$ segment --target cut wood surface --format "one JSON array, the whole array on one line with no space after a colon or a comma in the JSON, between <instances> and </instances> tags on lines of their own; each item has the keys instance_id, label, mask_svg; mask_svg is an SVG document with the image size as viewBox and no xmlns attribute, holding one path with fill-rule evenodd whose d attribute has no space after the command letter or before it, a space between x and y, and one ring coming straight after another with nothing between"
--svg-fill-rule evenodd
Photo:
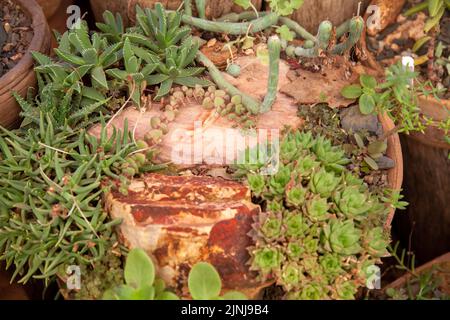
<instances>
[{"instance_id":1,"label":"cut wood surface","mask_svg":"<svg viewBox=\"0 0 450 320\"><path fill-rule=\"evenodd\" d=\"M160 146L159 161L164 162L178 159L180 161L186 160L186 155L194 163L193 156L189 157L190 150L194 151L194 129L200 130L202 141L202 150L203 158L217 163L218 157L233 153L235 158L240 150L235 150L235 142L227 143L226 139L230 137L230 131L226 131L233 127L234 123L226 118L220 116L213 110L207 110L201 106L202 102L192 99L179 109L179 113L173 122L169 123L169 131L164 137ZM262 101L267 91L268 67L262 64L257 57L239 57L236 62L242 67L240 76L236 79L226 74L225 77L242 91ZM293 99L279 92L271 111L258 116L256 123L257 129L267 129L270 140L270 129L280 130L287 126L299 128L303 120L297 116L298 109ZM126 119L130 128L136 126L135 135L136 139L143 139L145 135L151 128L149 124L152 117L162 115L160 103L155 103L147 107L147 111L142 113L134 107L129 107L115 118L111 126L122 128ZM253 134L252 132L245 132L237 129L233 130L234 138L247 137L249 142L248 146L256 145L257 141L250 138ZM287 73L290 67L283 61L280 65L280 87L288 83ZM100 126L96 125L91 130L91 134L99 134ZM179 156L181 151L183 155Z\"/></svg>"}]
</instances>

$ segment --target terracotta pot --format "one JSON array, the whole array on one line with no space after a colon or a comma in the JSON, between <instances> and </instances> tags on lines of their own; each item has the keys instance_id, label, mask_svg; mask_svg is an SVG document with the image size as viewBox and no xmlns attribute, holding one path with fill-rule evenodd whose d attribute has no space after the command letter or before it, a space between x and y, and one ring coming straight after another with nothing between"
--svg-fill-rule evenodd
<instances>
[{"instance_id":1,"label":"terracotta pot","mask_svg":"<svg viewBox=\"0 0 450 320\"><path fill-rule=\"evenodd\" d=\"M391 189L396 190L400 190L402 186L403 178L403 158L399 135L396 133L387 137L387 148L386 155L394 161L395 167L388 170L388 184ZM395 126L391 119L386 115L380 115L379 119L382 125L384 132L387 132L394 128ZM386 221L385 228L388 229L390 228L395 214L395 209L391 209Z\"/></svg>"},{"instance_id":2,"label":"terracotta pot","mask_svg":"<svg viewBox=\"0 0 450 320\"><path fill-rule=\"evenodd\" d=\"M34 35L26 53L20 61L14 68L10 70L0 78L0 125L10 128L19 124L19 118L20 108L11 93L15 91L24 96L27 92L28 88L36 86L36 79L34 71L34 62L31 55L31 51L38 51L47 54L50 52L51 40L50 32L44 15L42 10L34 0L13 0L19 4L24 12L31 17Z\"/></svg>"},{"instance_id":3,"label":"terracotta pot","mask_svg":"<svg viewBox=\"0 0 450 320\"><path fill-rule=\"evenodd\" d=\"M364 12L371 0L305 0L301 8L294 12L290 17L301 25L311 33L316 34L319 25L322 21L327 20L331 21L335 27L356 15L358 11L358 5L361 1L361 14Z\"/></svg>"},{"instance_id":4,"label":"terracotta pot","mask_svg":"<svg viewBox=\"0 0 450 320\"><path fill-rule=\"evenodd\" d=\"M416 273L420 275L425 272L429 271L434 267L438 276L442 279L442 284L441 282L439 286L440 290L447 295L450 295L450 252L449 252L415 269ZM384 290L391 288L397 289L404 288L409 280L414 276L410 274L406 274L399 278L390 284L385 287Z\"/></svg>"},{"instance_id":5,"label":"terracotta pot","mask_svg":"<svg viewBox=\"0 0 450 320\"><path fill-rule=\"evenodd\" d=\"M151 6L160 1L166 9L175 10L182 5L183 0L168 0L164 1L158 0L118 0L114 1L96 0L90 0L92 10L96 21L103 21L102 15L105 10L109 10L113 12L118 12L122 14L124 21L128 24L130 20L134 20L135 8L136 4L138 4L142 7L147 7ZM230 12L238 12L242 11L242 8L234 4L234 0L215 0L213 1L207 1L206 8L206 13L209 18L216 18L221 16ZM252 0L252 2L257 9L260 10L262 5L263 0ZM194 12L195 10L195 5L193 4Z\"/></svg>"},{"instance_id":6,"label":"terracotta pot","mask_svg":"<svg viewBox=\"0 0 450 320\"><path fill-rule=\"evenodd\" d=\"M401 240L405 246L411 245L414 249L417 259L423 261L428 261L450 250L450 206L448 206L448 196L450 192L450 162L448 158L450 146L444 139L445 132L435 127L426 128L424 133L417 132L406 135L401 135L405 172L412 173L405 176L404 185L404 191L405 199L410 203L405 214L397 215L393 224ZM438 121L446 120L450 115L450 100L438 100L433 97L420 96L418 101L423 115ZM366 65L373 70L373 74L380 77L384 75L384 70L366 46L366 33L364 33L361 40L363 49L367 57ZM391 9L390 15L384 18L389 21L395 21L398 11Z\"/></svg>"},{"instance_id":7,"label":"terracotta pot","mask_svg":"<svg viewBox=\"0 0 450 320\"><path fill-rule=\"evenodd\" d=\"M46 18L49 19L57 12L61 4L62 0L36 0L39 5L41 6ZM64 12L65 14L65 9Z\"/></svg>"}]
</instances>

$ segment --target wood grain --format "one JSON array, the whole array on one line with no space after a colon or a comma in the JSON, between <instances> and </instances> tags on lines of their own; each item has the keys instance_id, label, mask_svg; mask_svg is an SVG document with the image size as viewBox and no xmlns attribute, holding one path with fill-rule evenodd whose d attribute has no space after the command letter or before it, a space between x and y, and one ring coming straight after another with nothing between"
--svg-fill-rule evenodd
<instances>
[{"instance_id":1,"label":"wood grain","mask_svg":"<svg viewBox=\"0 0 450 320\"><path fill-rule=\"evenodd\" d=\"M329 20L336 26L337 26L356 15L358 10L358 3L362 2L360 15L364 15L364 12L371 1L369 0L305 0L303 6L291 15L291 18L299 23L311 33L316 34L319 24L325 20Z\"/></svg>"}]
</instances>

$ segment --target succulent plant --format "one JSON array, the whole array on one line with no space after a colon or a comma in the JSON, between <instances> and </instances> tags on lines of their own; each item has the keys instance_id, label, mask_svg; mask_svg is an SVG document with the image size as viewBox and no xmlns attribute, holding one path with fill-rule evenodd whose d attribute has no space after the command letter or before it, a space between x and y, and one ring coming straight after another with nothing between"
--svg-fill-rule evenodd
<instances>
[{"instance_id":1,"label":"succulent plant","mask_svg":"<svg viewBox=\"0 0 450 320\"><path fill-rule=\"evenodd\" d=\"M137 42L146 46L154 52L163 55L166 49L177 45L185 39L190 34L191 30L189 27L185 26L184 27L180 26L182 14L177 11L166 12L166 11L161 3L156 3L154 9L147 8L143 9L139 6L136 6L136 18L139 31L148 38L145 42L138 34L133 34L132 38Z\"/></svg>"},{"instance_id":2,"label":"succulent plant","mask_svg":"<svg viewBox=\"0 0 450 320\"><path fill-rule=\"evenodd\" d=\"M157 65L157 73L146 77L147 85L155 85L160 84L160 87L156 96L155 99L158 99L168 94L173 84L178 84L183 86L192 87L199 85L205 87L213 85L213 83L208 80L202 79L195 77L203 72L204 68L198 67L189 67L193 62L198 50L198 43L193 41L192 38L187 38L179 47L175 46L172 46L165 49L164 62Z\"/></svg>"},{"instance_id":3,"label":"succulent plant","mask_svg":"<svg viewBox=\"0 0 450 320\"><path fill-rule=\"evenodd\" d=\"M361 231L355 227L353 221L349 220L343 221L335 220L331 220L329 224L324 228L321 236L321 240L322 244L326 250L336 253L344 255L351 255L359 253L361 249L359 242L361 235Z\"/></svg>"},{"instance_id":4,"label":"succulent plant","mask_svg":"<svg viewBox=\"0 0 450 320\"><path fill-rule=\"evenodd\" d=\"M253 166L248 168L247 180L251 190L257 195L265 211L258 216L250 234L254 240L254 246L249 248L251 269L258 271L263 278L273 277L284 290L288 299L354 299L357 289L369 276L365 272L368 266L380 262L380 258L387 254L386 248L389 243L389 236L383 229L389 206L393 202L398 202L398 197L370 192L368 186L357 176L345 167L347 160L342 149L332 145L330 141L321 136L314 137L311 133L298 131L286 133L280 144L280 158L282 162L277 173L272 176L259 175L258 169ZM331 164L340 164L338 170ZM246 169L240 166L240 173Z\"/></svg>"}]
</instances>

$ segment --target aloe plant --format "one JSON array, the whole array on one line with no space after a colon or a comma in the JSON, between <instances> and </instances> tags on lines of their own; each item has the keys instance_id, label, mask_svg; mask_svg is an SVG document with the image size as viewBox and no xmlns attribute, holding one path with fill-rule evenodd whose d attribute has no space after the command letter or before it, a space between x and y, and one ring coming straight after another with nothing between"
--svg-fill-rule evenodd
<instances>
[{"instance_id":1,"label":"aloe plant","mask_svg":"<svg viewBox=\"0 0 450 320\"><path fill-rule=\"evenodd\" d=\"M208 80L195 77L203 72L204 68L200 67L190 67L196 57L198 50L198 43L193 41L192 38L187 38L181 45L180 47L171 46L165 50L164 63L158 64L156 69L157 73L146 77L147 85L154 85L161 84L155 99L158 99L169 93L170 90L173 84L177 84L189 87L195 87L197 84L204 87L213 85L213 83Z\"/></svg>"},{"instance_id":2,"label":"aloe plant","mask_svg":"<svg viewBox=\"0 0 450 320\"><path fill-rule=\"evenodd\" d=\"M121 81L121 85L128 85L128 94L139 107L141 103L141 93L147 85L146 80L157 68L158 62L157 58L146 52L143 53L148 55L148 61L145 61L134 54L140 49L133 48L128 38L126 38L123 47L123 58L125 70L122 70L118 68L110 69L106 71L107 74Z\"/></svg>"},{"instance_id":3,"label":"aloe plant","mask_svg":"<svg viewBox=\"0 0 450 320\"><path fill-rule=\"evenodd\" d=\"M164 54L166 49L172 46L178 45L181 42L190 34L191 30L188 26L180 26L181 22L182 14L177 11L166 12L161 3L156 3L154 9L147 8L143 9L139 6L136 6L136 14L137 26L140 32L149 39L144 40L136 34L130 36L131 39L150 48L154 52L158 54Z\"/></svg>"}]
</instances>

